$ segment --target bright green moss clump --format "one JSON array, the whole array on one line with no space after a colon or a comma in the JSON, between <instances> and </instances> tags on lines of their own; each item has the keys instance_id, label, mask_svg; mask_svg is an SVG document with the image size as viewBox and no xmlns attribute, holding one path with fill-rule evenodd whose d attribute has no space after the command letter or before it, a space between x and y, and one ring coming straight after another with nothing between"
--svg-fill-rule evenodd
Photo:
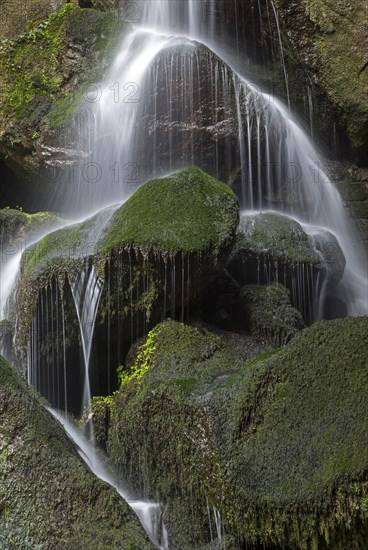
<instances>
[{"instance_id":1,"label":"bright green moss clump","mask_svg":"<svg viewBox=\"0 0 368 550\"><path fill-rule=\"evenodd\" d=\"M15 113L18 118L23 118L36 96L47 97L50 101L60 95L60 87L63 82L63 76L60 70L60 57L67 47L64 41L67 21L78 9L74 4L68 3L58 12L52 15L43 23L36 28L13 40L4 41L0 47L0 65L4 79L1 87L3 92L2 99L2 105L6 112Z\"/></svg>"},{"instance_id":2,"label":"bright green moss clump","mask_svg":"<svg viewBox=\"0 0 368 550\"><path fill-rule=\"evenodd\" d=\"M237 198L229 187L206 174L195 166L176 173L168 177L151 181L141 186L134 194L114 215L111 226L101 244L102 251L110 250L115 247L126 246L134 246L143 249L151 249L166 253L174 253L180 251L184 253L205 252L217 252L232 241L238 221L239 212Z\"/></svg>"}]
</instances>

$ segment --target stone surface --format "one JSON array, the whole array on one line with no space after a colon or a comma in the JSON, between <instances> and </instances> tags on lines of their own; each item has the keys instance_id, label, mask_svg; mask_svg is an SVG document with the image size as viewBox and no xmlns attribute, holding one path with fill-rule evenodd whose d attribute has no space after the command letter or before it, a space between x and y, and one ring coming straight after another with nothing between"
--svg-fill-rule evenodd
<instances>
[{"instance_id":1,"label":"stone surface","mask_svg":"<svg viewBox=\"0 0 368 550\"><path fill-rule=\"evenodd\" d=\"M368 318L360 318L318 323L300 333L283 349L251 359L257 352L256 346L240 336L212 331L202 326L191 327L169 321L155 328L138 354L134 365L111 403L111 424L107 444L112 459L141 491L161 499L168 505L166 515L173 547L181 548L204 547L212 531L214 548L216 544L215 510L222 533L229 535L227 547L232 550L245 541L275 548L322 549L342 550L348 547L364 550L368 529L366 511L367 487L367 388Z\"/></svg>"},{"instance_id":2,"label":"stone surface","mask_svg":"<svg viewBox=\"0 0 368 550\"><path fill-rule=\"evenodd\" d=\"M290 292L280 285L261 286L253 285L246 285L241 289L240 300L245 321L243 326L254 336L259 337L274 347L278 347L286 344L305 326L301 315L299 311L292 307L290 300Z\"/></svg>"},{"instance_id":3,"label":"stone surface","mask_svg":"<svg viewBox=\"0 0 368 550\"><path fill-rule=\"evenodd\" d=\"M149 550L153 548L134 514L114 490L91 474L60 426L43 407L33 391L27 385L25 380L21 378L0 357L0 544L1 548L36 548L42 550L88 548L103 550L140 548Z\"/></svg>"},{"instance_id":4,"label":"stone surface","mask_svg":"<svg viewBox=\"0 0 368 550\"><path fill-rule=\"evenodd\" d=\"M294 53L298 58L311 72L315 81L325 92L340 114L339 119L346 127L356 157L363 167L367 165L368 141L367 143L368 107L367 95L368 89L367 39L366 24L368 16L368 6L365 0L357 0L353 2L326 0L310 0L296 1L276 0L275 4L279 10L281 21L293 48Z\"/></svg>"}]
</instances>

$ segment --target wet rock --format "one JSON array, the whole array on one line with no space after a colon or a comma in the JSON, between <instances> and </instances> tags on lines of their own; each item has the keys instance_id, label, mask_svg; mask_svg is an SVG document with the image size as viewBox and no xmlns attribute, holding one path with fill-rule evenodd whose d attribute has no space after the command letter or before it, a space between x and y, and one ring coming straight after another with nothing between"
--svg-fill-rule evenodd
<instances>
[{"instance_id":1,"label":"wet rock","mask_svg":"<svg viewBox=\"0 0 368 550\"><path fill-rule=\"evenodd\" d=\"M256 214L252 213L242 215L236 244L230 257L227 267L239 284L268 284L274 282L282 284L290 290L293 305L302 312L305 321L309 323L318 317L318 311L323 303L326 288L331 289L335 287L343 276L346 263L345 257L335 236L327 230L304 225L287 216L269 212Z\"/></svg>"},{"instance_id":2,"label":"wet rock","mask_svg":"<svg viewBox=\"0 0 368 550\"><path fill-rule=\"evenodd\" d=\"M113 416L107 444L111 459L144 494L152 494L166 502L168 525L173 546L180 548L204 547L211 541L216 548L217 532L229 537L229 548L235 549L246 543L273 548L285 547L303 548L312 542L316 549L364 548L368 527L365 514L367 455L366 451L368 411L365 396L367 389L368 318L350 318L329 322L320 322L298 334L281 350L254 357L258 348L244 337L212 330L199 325L192 327L169 321L156 327L142 347L132 371L113 398Z\"/></svg>"},{"instance_id":3,"label":"wet rock","mask_svg":"<svg viewBox=\"0 0 368 550\"><path fill-rule=\"evenodd\" d=\"M13 369L0 358L0 423L1 427L0 444L0 545L4 549L10 546L46 549L59 547L60 541L66 550L78 548L94 548L102 550L137 548L148 549L153 548L133 512L112 488L97 479L88 469L78 455L77 451L60 426L43 407L33 391Z\"/></svg>"},{"instance_id":4,"label":"wet rock","mask_svg":"<svg viewBox=\"0 0 368 550\"><path fill-rule=\"evenodd\" d=\"M244 326L252 335L260 338L274 347L278 347L286 344L305 326L301 315L299 311L292 307L290 300L290 292L280 285L261 286L253 285L246 285L241 289L240 296L240 300L243 313Z\"/></svg>"}]
</instances>

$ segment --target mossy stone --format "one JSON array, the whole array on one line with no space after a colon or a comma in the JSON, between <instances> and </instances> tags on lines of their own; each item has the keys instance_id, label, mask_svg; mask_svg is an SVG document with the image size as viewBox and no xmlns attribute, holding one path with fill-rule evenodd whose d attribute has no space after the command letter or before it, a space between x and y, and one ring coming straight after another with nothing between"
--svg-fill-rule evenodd
<instances>
[{"instance_id":1,"label":"mossy stone","mask_svg":"<svg viewBox=\"0 0 368 550\"><path fill-rule=\"evenodd\" d=\"M264 339L275 347L283 346L294 337L300 330L304 328L304 322L299 311L292 307L290 300L290 292L285 288L280 285L271 285L267 286L259 285L246 285L241 290L240 295L240 299L245 321L245 326L249 331L253 335Z\"/></svg>"},{"instance_id":2,"label":"mossy stone","mask_svg":"<svg viewBox=\"0 0 368 550\"><path fill-rule=\"evenodd\" d=\"M368 421L367 392L368 318L348 318L340 320L320 322L300 332L284 347L247 360L239 336L212 331L204 327L189 327L169 321L157 327L143 346L135 367L144 375L127 380L112 400L108 448L112 459L135 484L167 504L168 523L175 544L188 548L204 545L211 529L208 509L217 508L221 521L221 530L238 540L278 548L333 550L350 547L363 550L368 532L367 501L368 442L366 426ZM183 514L195 518L190 527L182 519ZM233 541L228 548L239 548Z\"/></svg>"},{"instance_id":3,"label":"mossy stone","mask_svg":"<svg viewBox=\"0 0 368 550\"><path fill-rule=\"evenodd\" d=\"M140 548L149 550L153 548L133 512L111 487L94 477L80 458L77 451L60 426L42 406L37 396L4 360L0 358L0 544L1 548L28 548L46 550L57 548L72 550L79 548L95 548L99 550L123 549L128 550Z\"/></svg>"},{"instance_id":4,"label":"mossy stone","mask_svg":"<svg viewBox=\"0 0 368 550\"><path fill-rule=\"evenodd\" d=\"M237 197L229 187L194 166L180 171L168 177L151 181L141 186L134 194L114 215L111 226L100 244L102 252L108 251L116 247L127 246L137 247L143 250L152 249L162 253L211 253L215 255L233 241L239 218L239 210Z\"/></svg>"},{"instance_id":5,"label":"mossy stone","mask_svg":"<svg viewBox=\"0 0 368 550\"><path fill-rule=\"evenodd\" d=\"M254 257L267 256L292 268L302 263L316 265L320 264L320 259L313 248L307 235L300 224L291 218L279 214L266 212L268 213L251 214L242 216L238 232L238 237L234 252L240 252L250 257Z\"/></svg>"}]
</instances>

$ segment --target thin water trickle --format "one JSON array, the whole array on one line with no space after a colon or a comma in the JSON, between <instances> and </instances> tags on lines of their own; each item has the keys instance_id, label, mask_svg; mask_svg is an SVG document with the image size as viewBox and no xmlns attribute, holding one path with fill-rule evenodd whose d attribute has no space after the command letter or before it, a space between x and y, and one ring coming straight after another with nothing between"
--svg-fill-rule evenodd
<instances>
[{"instance_id":1,"label":"thin water trickle","mask_svg":"<svg viewBox=\"0 0 368 550\"><path fill-rule=\"evenodd\" d=\"M85 371L84 378L82 406L82 410L86 410L90 407L91 395L90 370L90 357L92 346L94 329L98 308L103 286L103 282L97 275L93 265L89 270L83 271L77 276L71 287L73 297L77 313L80 331L84 362L84 367Z\"/></svg>"},{"instance_id":2,"label":"thin water trickle","mask_svg":"<svg viewBox=\"0 0 368 550\"><path fill-rule=\"evenodd\" d=\"M124 488L120 480L110 471L105 462L99 455L94 446L89 442L84 434L69 420L57 410L47 407L47 410L58 420L77 447L78 452L81 457L88 467L96 477L112 486L134 511L138 517L147 534L155 545L160 550L168 550L169 546L167 532L163 520L163 509L161 505L150 501L141 501L133 498Z\"/></svg>"}]
</instances>

